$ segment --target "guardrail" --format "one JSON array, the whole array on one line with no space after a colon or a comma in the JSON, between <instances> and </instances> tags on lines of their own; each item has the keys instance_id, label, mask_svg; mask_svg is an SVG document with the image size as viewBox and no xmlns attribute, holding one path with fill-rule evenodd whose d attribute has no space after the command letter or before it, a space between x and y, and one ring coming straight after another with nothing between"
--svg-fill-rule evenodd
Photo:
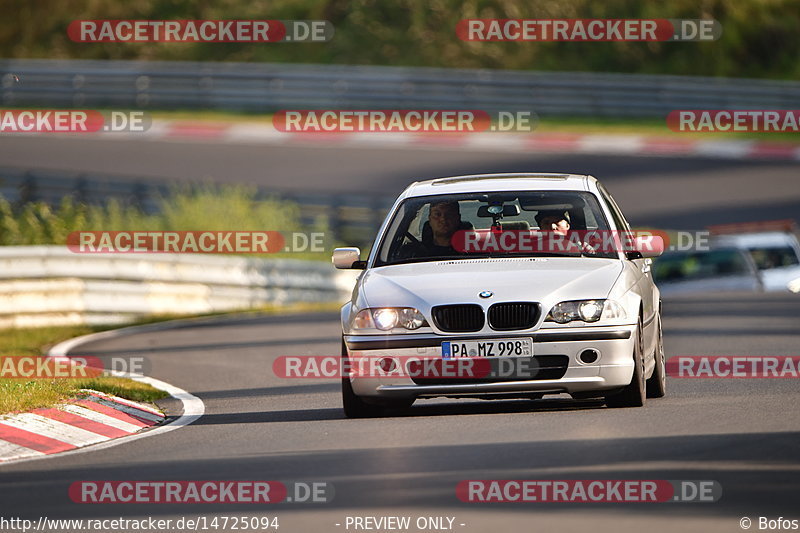
<instances>
[{"instance_id":1,"label":"guardrail","mask_svg":"<svg viewBox=\"0 0 800 533\"><path fill-rule=\"evenodd\" d=\"M189 254L76 254L61 246L17 246L0 248L0 327L26 327L52 325L122 323L139 317L156 314L191 314L250 309L269 304L279 305L300 302L344 302L349 296L358 271L337 271L328 263L308 261L214 256Z\"/></svg>"},{"instance_id":2,"label":"guardrail","mask_svg":"<svg viewBox=\"0 0 800 533\"><path fill-rule=\"evenodd\" d=\"M679 76L587 73L298 64L71 60L0 60L0 78L2 85L2 104L6 106L97 107L159 109L213 109L258 112L268 112L290 108L384 108L514 110L531 110L542 116L555 115L605 117L662 117L674 109L751 108L796 108L800 102L800 82Z\"/></svg>"}]
</instances>

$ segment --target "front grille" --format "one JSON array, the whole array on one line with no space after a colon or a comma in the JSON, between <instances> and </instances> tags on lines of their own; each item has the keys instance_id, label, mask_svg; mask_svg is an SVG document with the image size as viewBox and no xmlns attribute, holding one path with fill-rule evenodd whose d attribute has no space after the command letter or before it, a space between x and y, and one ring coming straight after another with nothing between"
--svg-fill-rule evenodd
<instances>
[{"instance_id":1,"label":"front grille","mask_svg":"<svg viewBox=\"0 0 800 533\"><path fill-rule=\"evenodd\" d=\"M433 307L432 312L433 319L435 324L440 330L448 332L475 332L481 330L484 324L484 313L482 308L476 304L458 304Z\"/></svg>"},{"instance_id":2,"label":"front grille","mask_svg":"<svg viewBox=\"0 0 800 533\"><path fill-rule=\"evenodd\" d=\"M559 380L566 374L569 363L569 357L565 355L545 355L528 358L520 357L508 358L496 357L472 358L472 366L466 367L452 367L453 360L449 360L449 367L446 360L437 360L426 362L411 360L407 365L407 371L413 382L418 385L459 385L516 381Z\"/></svg>"},{"instance_id":3,"label":"front grille","mask_svg":"<svg viewBox=\"0 0 800 533\"><path fill-rule=\"evenodd\" d=\"M500 331L528 329L533 327L538 320L540 307L537 303L529 302L509 302L495 304L490 307L488 313L488 317L489 325L492 329Z\"/></svg>"}]
</instances>

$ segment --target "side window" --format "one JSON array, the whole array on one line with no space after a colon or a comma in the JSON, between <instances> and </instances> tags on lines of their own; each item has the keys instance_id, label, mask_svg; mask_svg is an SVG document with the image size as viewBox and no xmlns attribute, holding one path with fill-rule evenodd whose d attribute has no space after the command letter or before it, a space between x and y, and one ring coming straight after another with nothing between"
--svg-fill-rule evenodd
<instances>
[{"instance_id":1,"label":"side window","mask_svg":"<svg viewBox=\"0 0 800 533\"><path fill-rule=\"evenodd\" d=\"M591 205L587 202L584 206L583 210L585 223L587 230L594 230L599 228L599 224Z\"/></svg>"},{"instance_id":2,"label":"side window","mask_svg":"<svg viewBox=\"0 0 800 533\"><path fill-rule=\"evenodd\" d=\"M630 227L613 198L602 185L598 185L599 190L603 198L607 204L611 212L611 214L618 231L624 231L628 232L631 231Z\"/></svg>"},{"instance_id":3,"label":"side window","mask_svg":"<svg viewBox=\"0 0 800 533\"><path fill-rule=\"evenodd\" d=\"M381 245L378 260L381 262L387 262L390 258L394 258L402 245L407 241L406 232L410 230L409 223L409 218L414 217L413 208L416 207L407 201L400 205L384 234L384 239L390 239L392 242L385 242ZM419 216L418 212L415 216Z\"/></svg>"}]
</instances>

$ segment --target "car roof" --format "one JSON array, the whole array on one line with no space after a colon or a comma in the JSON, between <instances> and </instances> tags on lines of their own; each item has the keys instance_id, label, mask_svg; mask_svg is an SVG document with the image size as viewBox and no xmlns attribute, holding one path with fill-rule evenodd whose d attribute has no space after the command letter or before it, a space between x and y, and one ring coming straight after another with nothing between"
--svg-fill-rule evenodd
<instances>
[{"instance_id":1,"label":"car roof","mask_svg":"<svg viewBox=\"0 0 800 533\"><path fill-rule=\"evenodd\" d=\"M523 173L478 174L437 178L413 183L403 192L400 199L412 197L478 192L517 191L522 190L587 191L597 181L593 176L560 173L532 173Z\"/></svg>"},{"instance_id":2,"label":"car roof","mask_svg":"<svg viewBox=\"0 0 800 533\"><path fill-rule=\"evenodd\" d=\"M722 235L716 237L717 242L746 248L775 247L790 246L797 247L797 239L793 234L784 232L758 232L756 233L746 233L735 235L728 234Z\"/></svg>"}]
</instances>

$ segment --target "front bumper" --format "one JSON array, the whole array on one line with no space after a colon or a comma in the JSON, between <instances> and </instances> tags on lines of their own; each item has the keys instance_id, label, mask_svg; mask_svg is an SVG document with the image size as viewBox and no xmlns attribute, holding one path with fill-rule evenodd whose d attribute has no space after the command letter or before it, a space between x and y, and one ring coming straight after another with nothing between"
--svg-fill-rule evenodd
<instances>
[{"instance_id":1,"label":"front bumper","mask_svg":"<svg viewBox=\"0 0 800 533\"><path fill-rule=\"evenodd\" d=\"M524 334L483 335L479 334L465 335L410 334L381 336L371 335L345 335L344 339L352 367L358 367L361 358L396 358L399 364L405 365L410 360L442 360L441 342L499 338L508 339L530 337L533 341L533 359L547 365L556 358L564 362L565 370L559 379L541 379L548 376L544 373L533 379L483 379L463 380L459 379L441 380L431 384L413 378L408 371L398 375L389 372L350 377L354 394L366 397L391 399L445 396L486 396L515 394L568 393L587 393L622 388L631 382L634 368L633 357L636 325L620 326L573 328L555 328ZM586 349L595 349L600 355L594 363L585 363L577 356ZM485 358L495 360L503 358Z\"/></svg>"}]
</instances>

